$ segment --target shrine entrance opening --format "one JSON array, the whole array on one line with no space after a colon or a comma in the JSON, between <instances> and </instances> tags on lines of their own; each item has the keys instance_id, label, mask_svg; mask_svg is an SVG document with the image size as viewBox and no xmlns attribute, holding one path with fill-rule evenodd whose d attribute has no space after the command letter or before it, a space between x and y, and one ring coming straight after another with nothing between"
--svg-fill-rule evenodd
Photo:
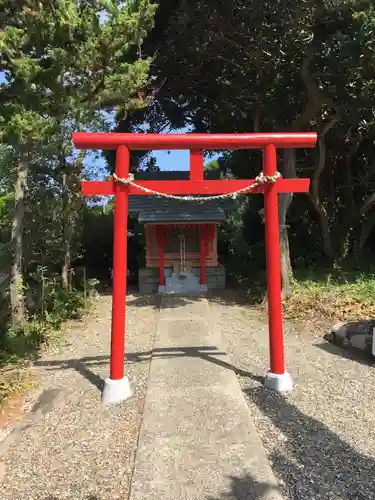
<instances>
[{"instance_id":1,"label":"shrine entrance opening","mask_svg":"<svg viewBox=\"0 0 375 500\"><path fill-rule=\"evenodd\" d=\"M310 179L282 179L277 170L277 148L310 148L316 145L317 135L313 133L209 134L149 134L76 132L72 134L75 146L80 149L116 150L116 167L114 176L108 181L82 181L82 191L85 196L98 196L115 195L112 318L110 376L105 382L102 398L104 404L116 404L130 397L131 391L128 379L124 373L127 273L127 224L129 209L129 195L154 196L186 203L195 202L198 194L201 202L210 202L214 199L224 199L243 194L260 193L264 194L264 208L267 273L267 287L269 330L270 369L265 378L265 386L278 391L292 390L292 380L284 366L284 345L282 316L278 206L278 193L308 193ZM130 171L130 150L173 150L189 149L190 153L190 179L179 181L168 180L148 181L135 181ZM255 180L204 180L204 149L216 150L259 149L263 150L263 170ZM201 239L200 256L205 256L201 260L201 274L206 270L206 250L209 239L208 233ZM160 252L160 270L164 269L166 235L165 230L159 232ZM164 273L160 272L160 284L164 283Z\"/></svg>"}]
</instances>

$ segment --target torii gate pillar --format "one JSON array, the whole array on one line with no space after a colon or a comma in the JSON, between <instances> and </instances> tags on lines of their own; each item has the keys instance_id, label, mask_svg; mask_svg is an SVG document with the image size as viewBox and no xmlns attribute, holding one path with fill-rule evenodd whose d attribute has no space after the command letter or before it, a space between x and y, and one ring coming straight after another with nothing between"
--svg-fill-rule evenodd
<instances>
[{"instance_id":1,"label":"torii gate pillar","mask_svg":"<svg viewBox=\"0 0 375 500\"><path fill-rule=\"evenodd\" d=\"M292 379L289 373L285 371L284 364L284 343L281 292L282 288L281 277L281 263L278 204L278 194L276 185L270 183L265 186L264 193L265 242L266 250L267 284L268 313L269 321L269 341L270 363L271 369L266 375L264 385L268 388L273 389L279 392L288 391L292 390L293 384ZM277 170L277 153L274 144L269 144L264 148L263 159L263 167L264 175L269 176L273 176Z\"/></svg>"},{"instance_id":2,"label":"torii gate pillar","mask_svg":"<svg viewBox=\"0 0 375 500\"><path fill-rule=\"evenodd\" d=\"M280 392L292 390L292 380L284 366L284 346L282 317L278 199L278 193L300 193L309 191L309 179L280 179L272 183L277 170L276 148L307 148L315 146L317 139L316 133L271 133L249 134L142 134L120 133L96 133L78 132L73 134L73 141L79 149L116 149L116 176L126 181L122 183L116 183L113 178L107 181L95 182L82 182L82 191L85 196L115 195L113 287L110 376L105 382L102 398L105 404L116 404L130 397L131 393L129 382L124 373L126 309L127 241L128 195L148 195L150 190L165 194L188 195L203 195L207 196L230 193L240 190L250 193L263 193L265 208L265 230L269 327L270 368L265 378L265 386ZM227 180L205 181L203 175L203 149L222 150L247 149L263 149L263 173L268 179L265 184L250 190L249 186L255 180ZM129 150L157 150L190 149L190 181L149 181L129 182Z\"/></svg>"}]
</instances>

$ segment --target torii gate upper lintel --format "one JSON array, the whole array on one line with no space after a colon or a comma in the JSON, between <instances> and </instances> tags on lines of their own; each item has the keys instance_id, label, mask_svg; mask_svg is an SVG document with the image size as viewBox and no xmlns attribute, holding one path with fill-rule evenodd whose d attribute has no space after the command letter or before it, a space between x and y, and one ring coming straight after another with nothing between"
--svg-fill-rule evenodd
<instances>
[{"instance_id":1,"label":"torii gate upper lintel","mask_svg":"<svg viewBox=\"0 0 375 500\"><path fill-rule=\"evenodd\" d=\"M311 179L279 179L275 182L266 182L258 186L256 180L204 180L204 149L224 150L245 149L263 149L263 175L271 179L277 174L277 148L313 148L317 141L317 133L268 133L246 134L161 134L105 133L75 132L73 136L73 142L78 149L97 149L116 150L116 178L127 179L129 174L131 150L190 150L190 181L141 181L125 183L115 182L115 178L105 181L82 181L82 191L84 196L98 196L115 195L112 318L110 376L105 382L102 398L104 404L116 404L128 398L131 394L129 382L124 373L126 310L127 243L128 195L147 195L149 190L171 195L202 195L206 196L232 193L247 187L252 183L256 185L249 193L263 193L265 209L265 231L269 328L270 370L265 377L265 386L279 391L292 390L292 380L284 366L284 346L282 316L279 227L278 212L278 193L297 193L308 192Z\"/></svg>"}]
</instances>

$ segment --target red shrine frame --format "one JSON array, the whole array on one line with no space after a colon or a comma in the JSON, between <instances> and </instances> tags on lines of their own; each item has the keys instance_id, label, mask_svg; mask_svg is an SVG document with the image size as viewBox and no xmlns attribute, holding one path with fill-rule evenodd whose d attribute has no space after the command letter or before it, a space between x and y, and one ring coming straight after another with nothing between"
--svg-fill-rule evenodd
<instances>
[{"instance_id":1,"label":"red shrine frame","mask_svg":"<svg viewBox=\"0 0 375 500\"><path fill-rule=\"evenodd\" d=\"M190 195L214 195L234 192L251 184L255 180L204 180L204 149L228 150L243 149L263 149L263 175L272 176L277 172L277 148L313 148L317 141L317 133L266 133L244 134L157 134L105 133L76 132L72 134L75 146L79 149L91 149L116 150L116 175L120 178L128 178L130 165L130 150L175 150L190 149L190 180L182 181L136 181L139 185L167 194ZM106 382L119 382L124 379L126 303L128 195L146 195L137 186L115 183L114 178L106 181L82 181L82 191L84 196L115 195L112 318L111 343L110 378ZM265 234L267 273L267 286L269 325L270 375L276 378L287 374L284 367L284 346L282 316L278 203L278 193L297 193L308 192L310 179L281 179L274 183L270 182L251 190L248 194L263 193L265 209ZM164 261L164 236L160 233L159 239L160 261ZM128 397L119 390L114 397L109 397L110 402L118 402ZM279 382L269 384L278 390L283 390L283 384ZM206 248L201 248L201 258L203 263ZM202 240L202 246L206 247L208 236ZM159 278L164 284L164 273Z\"/></svg>"}]
</instances>

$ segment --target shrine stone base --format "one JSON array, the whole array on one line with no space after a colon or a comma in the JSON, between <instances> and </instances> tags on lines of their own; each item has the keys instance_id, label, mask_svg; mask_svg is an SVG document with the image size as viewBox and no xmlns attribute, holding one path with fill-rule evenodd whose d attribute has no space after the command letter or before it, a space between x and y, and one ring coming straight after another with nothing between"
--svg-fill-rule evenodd
<instances>
[{"instance_id":1,"label":"shrine stone base","mask_svg":"<svg viewBox=\"0 0 375 500\"><path fill-rule=\"evenodd\" d=\"M139 292L143 294L150 294L157 293L159 289L159 268L141 268L138 273L139 283ZM226 284L226 272L224 266L218 266L216 267L207 267L206 271L207 279L207 290L216 289L224 289ZM166 268L164 273L166 278L169 278L172 274L172 268ZM200 268L193 268L192 273L200 279Z\"/></svg>"}]
</instances>

